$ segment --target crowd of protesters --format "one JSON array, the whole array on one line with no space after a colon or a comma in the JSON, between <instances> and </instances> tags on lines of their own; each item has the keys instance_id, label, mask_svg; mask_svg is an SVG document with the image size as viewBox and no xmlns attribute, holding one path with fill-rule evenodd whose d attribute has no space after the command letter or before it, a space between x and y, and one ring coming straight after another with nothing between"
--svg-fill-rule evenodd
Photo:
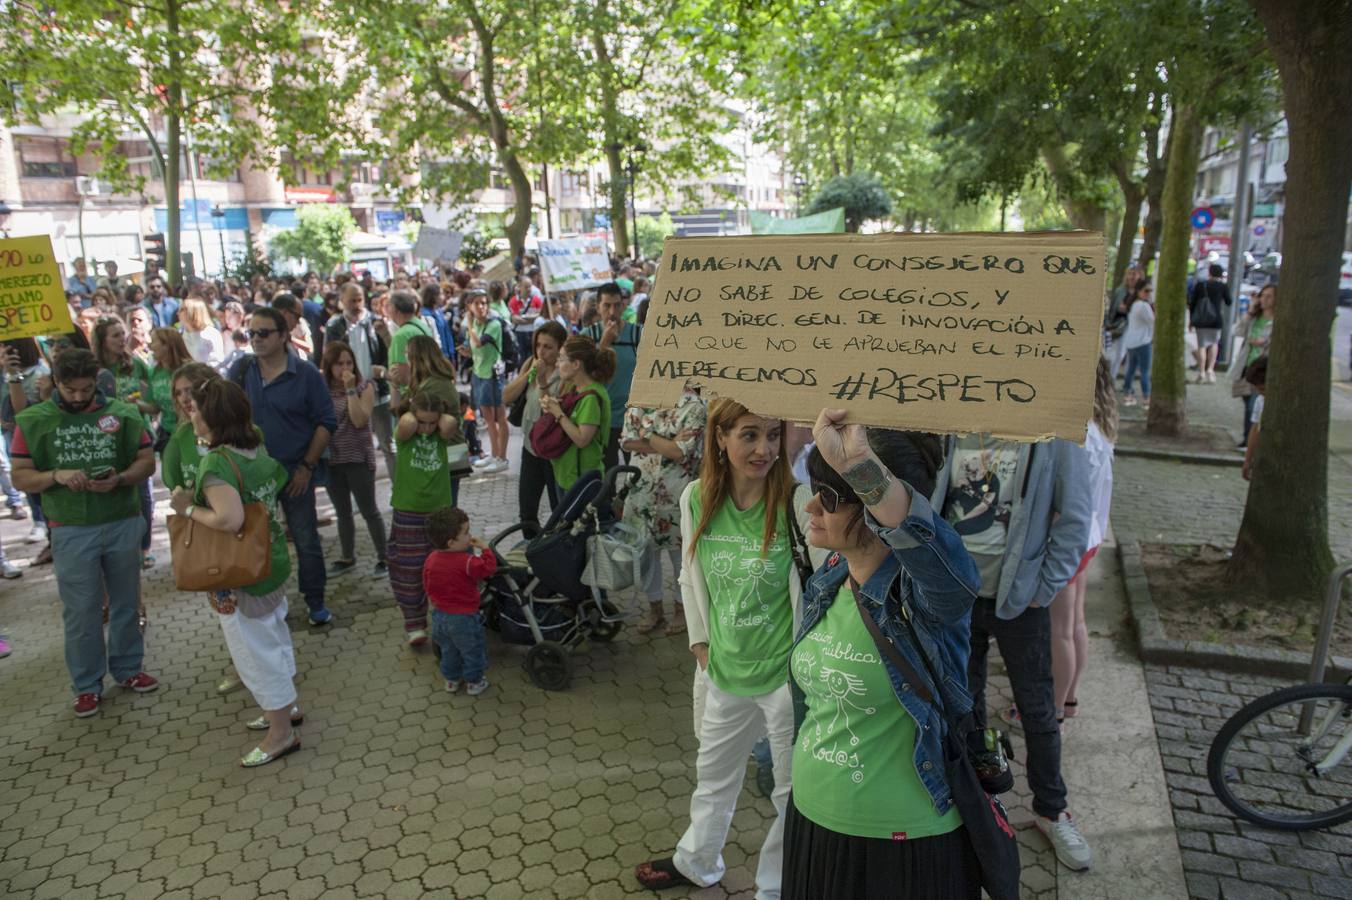
<instances>
[{"instance_id":1,"label":"crowd of protesters","mask_svg":"<svg viewBox=\"0 0 1352 900\"><path fill-rule=\"evenodd\" d=\"M757 862L758 897L980 896L981 870L946 773L943 736L956 709L985 727L987 659L992 638L1002 655L1016 704L998 716L1023 732L1035 822L1067 867L1088 869L1092 853L1071 814L1061 767L1062 724L1077 713L1076 687L1085 667L1085 570L1105 532L1117 416L1112 354L1100 360L1094 411L1085 448L1060 439L1028 446L977 434L956 438L847 425L842 410L821 410L808 440L726 398L709 400L691 386L673 410L637 409L628 404L655 267L615 261L615 280L576 296L552 296L528 263L514 281L485 281L475 269L412 273L379 285L369 274L191 285L179 292L155 275L140 293L87 281L71 296L76 333L10 345L4 360L10 388L0 408L13 465L14 507L48 523L66 627L66 653L80 717L98 713L107 672L127 690L153 691L159 683L143 670L145 618L139 588L156 520L149 486L157 465L175 513L224 532L241 528L245 503L267 506L275 566L266 581L211 596L235 668L218 689L249 688L263 714L247 726L267 733L240 763L258 767L299 749L301 714L286 612L291 556L311 627L331 624L327 582L358 569L358 514L410 645L438 644L447 691L481 694L488 686L475 583L494 570L458 501L466 476L508 473L510 427L520 427L518 519L532 527L582 475L627 461L639 470L622 515L650 535L661 561L639 588L650 606L637 630L653 639L685 639L693 656L692 718L698 742L689 824L671 856L640 864L635 877L647 888L716 884L748 757L758 744L776 813ZM1122 309L1129 384L1140 369L1148 403L1150 281L1138 273L1111 305ZM316 496L326 490L338 520L339 556L325 564ZM567 446L546 460L531 438L531 425L547 414L557 418ZM380 468L392 482L388 521L375 498ZM664 596L664 567L676 578L678 596ZM1267 339L1256 318L1251 345ZM878 635L905 659L894 662Z\"/></svg>"}]
</instances>

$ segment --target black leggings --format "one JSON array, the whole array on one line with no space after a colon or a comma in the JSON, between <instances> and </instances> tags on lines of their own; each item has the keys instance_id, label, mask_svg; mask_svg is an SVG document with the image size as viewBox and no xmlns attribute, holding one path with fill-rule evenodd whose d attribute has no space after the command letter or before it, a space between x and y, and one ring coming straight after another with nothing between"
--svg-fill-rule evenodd
<instances>
[{"instance_id":1,"label":"black leggings","mask_svg":"<svg viewBox=\"0 0 1352 900\"><path fill-rule=\"evenodd\" d=\"M521 453L518 489L519 521L537 523L541 521L539 514L541 495L548 494L551 510L558 505L558 492L551 461L533 455L523 448Z\"/></svg>"},{"instance_id":2,"label":"black leggings","mask_svg":"<svg viewBox=\"0 0 1352 900\"><path fill-rule=\"evenodd\" d=\"M349 560L355 559L355 526L351 500L355 495L357 505L364 519L379 560L386 560L386 530L382 515L377 505L375 493L375 474L365 462L330 465L328 491L336 513L342 559Z\"/></svg>"}]
</instances>

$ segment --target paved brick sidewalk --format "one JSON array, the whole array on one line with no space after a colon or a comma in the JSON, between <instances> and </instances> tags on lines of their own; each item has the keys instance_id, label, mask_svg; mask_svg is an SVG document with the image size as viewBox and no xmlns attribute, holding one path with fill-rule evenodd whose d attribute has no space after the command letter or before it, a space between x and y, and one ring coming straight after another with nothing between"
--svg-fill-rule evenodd
<instances>
[{"instance_id":1,"label":"paved brick sidewalk","mask_svg":"<svg viewBox=\"0 0 1352 900\"><path fill-rule=\"evenodd\" d=\"M1190 896L1202 900L1268 900L1322 897L1352 898L1352 823L1321 831L1293 833L1268 830L1237 819L1213 796L1206 774L1206 755L1217 731L1244 703L1287 684L1277 679L1225 674L1196 669L1147 665L1146 675Z\"/></svg>"},{"instance_id":2,"label":"paved brick sidewalk","mask_svg":"<svg viewBox=\"0 0 1352 900\"><path fill-rule=\"evenodd\" d=\"M647 896L632 879L633 865L671 850L687 820L695 747L690 714L691 658L681 639L640 637L627 627L614 642L581 650L571 691L549 695L531 686L520 664L523 651L490 637L490 691L476 699L443 693L432 655L406 650L386 582L365 576L373 562L360 527L358 570L330 583L335 626L312 632L294 602L291 613L305 716L302 752L253 773L238 768L237 759L253 745L242 723L255 714L245 691L220 698L213 687L229 663L219 629L203 599L174 591L160 524L157 567L144 580L148 611L147 668L164 683L157 693L136 696L111 687L99 717L74 719L62 655L60 609L50 568L27 567L38 546L21 544L24 523L1 524L5 546L26 571L22 581L0 583L0 624L16 648L0 667L0 897L314 898L376 897L597 898ZM757 851L774 809L748 787L732 824L724 883L692 897L750 897ZM514 519L516 479L503 475L475 478L461 493L477 532L490 534ZM1056 897L1058 872L1045 840L1024 828L1026 896ZM1009 702L1002 677L995 677L992 703ZM337 550L332 527L323 530L327 552Z\"/></svg>"}]
</instances>

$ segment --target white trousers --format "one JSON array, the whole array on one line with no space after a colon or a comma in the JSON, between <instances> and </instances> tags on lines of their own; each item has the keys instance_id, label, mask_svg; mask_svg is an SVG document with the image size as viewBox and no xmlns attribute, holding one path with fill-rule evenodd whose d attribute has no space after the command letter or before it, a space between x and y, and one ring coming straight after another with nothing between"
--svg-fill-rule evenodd
<instances>
[{"instance_id":1,"label":"white trousers","mask_svg":"<svg viewBox=\"0 0 1352 900\"><path fill-rule=\"evenodd\" d=\"M697 665L695 696L699 744L695 790L691 799L691 823L679 842L673 860L676 869L696 884L706 887L721 881L726 869L722 853L744 779L748 758L755 743L768 732L774 768L775 784L772 800L777 814L761 847L756 878L756 900L779 900L782 880L784 815L789 794L793 716L791 695L787 683L767 694L751 697L736 696L718 688Z\"/></svg>"},{"instance_id":2,"label":"white trousers","mask_svg":"<svg viewBox=\"0 0 1352 900\"><path fill-rule=\"evenodd\" d=\"M259 707L266 711L290 708L298 698L293 681L296 671L291 634L286 621L287 604L284 599L276 609L258 618L247 617L240 610L228 615L218 615L228 649L241 680L251 693Z\"/></svg>"}]
</instances>

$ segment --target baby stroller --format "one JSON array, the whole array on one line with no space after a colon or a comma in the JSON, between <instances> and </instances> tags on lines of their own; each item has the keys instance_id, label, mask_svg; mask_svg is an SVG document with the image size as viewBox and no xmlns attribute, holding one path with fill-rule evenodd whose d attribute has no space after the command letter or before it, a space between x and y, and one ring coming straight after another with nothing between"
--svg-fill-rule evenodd
<instances>
[{"instance_id":1,"label":"baby stroller","mask_svg":"<svg viewBox=\"0 0 1352 900\"><path fill-rule=\"evenodd\" d=\"M545 690L565 690L573 677L570 651L588 639L608 643L634 611L623 612L586 576L594 569L588 565L588 547L592 538L618 529L613 507L622 503L637 468L619 465L605 473L587 472L570 488L536 535L528 524L513 525L492 538L489 544L499 558L499 569L484 587L482 606L486 624L510 643L530 646L524 664L532 683ZM637 549L651 566L651 545ZM621 474L631 477L617 494L615 486ZM525 538L507 548L507 539L515 535ZM635 579L642 567L635 562Z\"/></svg>"}]
</instances>

